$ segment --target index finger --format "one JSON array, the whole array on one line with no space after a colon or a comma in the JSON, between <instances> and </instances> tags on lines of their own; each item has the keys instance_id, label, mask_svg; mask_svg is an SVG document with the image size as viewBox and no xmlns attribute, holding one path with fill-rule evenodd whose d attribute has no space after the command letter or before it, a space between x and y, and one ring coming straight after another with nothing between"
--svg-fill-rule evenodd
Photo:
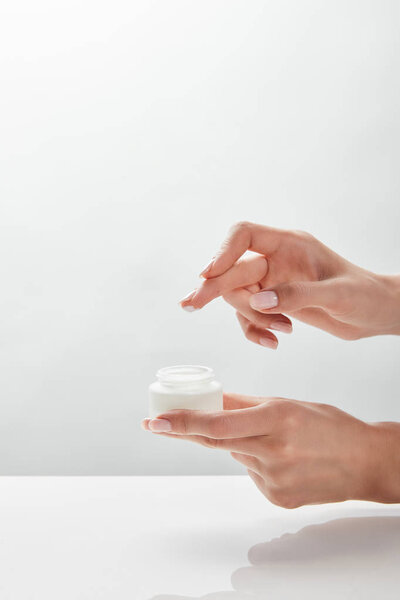
<instances>
[{"instance_id":1,"label":"index finger","mask_svg":"<svg viewBox=\"0 0 400 600\"><path fill-rule=\"evenodd\" d=\"M216 439L243 438L268 435L271 431L270 412L266 403L246 408L213 412L198 410L173 410L159 415L149 423L150 429L167 431L171 433L186 435L200 435ZM165 428L160 430L159 426Z\"/></svg>"},{"instance_id":2,"label":"index finger","mask_svg":"<svg viewBox=\"0 0 400 600\"><path fill-rule=\"evenodd\" d=\"M192 306L195 310L202 308L211 301L220 296L235 289L248 286L262 280L266 275L268 271L268 261L263 257L254 255L253 257L236 262L228 271L219 276L203 281L200 287L180 301L182 308L186 309L187 306Z\"/></svg>"},{"instance_id":3,"label":"index finger","mask_svg":"<svg viewBox=\"0 0 400 600\"><path fill-rule=\"evenodd\" d=\"M207 279L218 276L225 272L248 250L250 250L267 256L273 253L278 248L283 231L278 229L245 221L234 224L230 229L226 238L213 259L200 275Z\"/></svg>"}]
</instances>

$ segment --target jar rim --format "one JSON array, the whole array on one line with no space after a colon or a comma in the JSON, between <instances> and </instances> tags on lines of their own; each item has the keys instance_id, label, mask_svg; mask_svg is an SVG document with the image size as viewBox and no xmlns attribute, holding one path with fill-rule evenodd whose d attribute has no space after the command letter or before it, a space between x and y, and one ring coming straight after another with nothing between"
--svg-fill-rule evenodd
<instances>
[{"instance_id":1,"label":"jar rim","mask_svg":"<svg viewBox=\"0 0 400 600\"><path fill-rule=\"evenodd\" d=\"M213 369L200 365L176 365L168 367L164 367L158 370L156 374L157 379L161 383L169 385L185 385L193 383L204 383L212 380L215 376Z\"/></svg>"}]
</instances>

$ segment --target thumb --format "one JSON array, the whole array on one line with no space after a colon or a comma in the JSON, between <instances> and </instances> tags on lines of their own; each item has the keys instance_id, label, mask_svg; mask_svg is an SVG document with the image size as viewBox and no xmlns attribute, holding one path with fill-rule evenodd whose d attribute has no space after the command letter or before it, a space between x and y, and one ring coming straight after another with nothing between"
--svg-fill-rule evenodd
<instances>
[{"instance_id":1,"label":"thumb","mask_svg":"<svg viewBox=\"0 0 400 600\"><path fill-rule=\"evenodd\" d=\"M298 282L286 283L275 286L273 290L262 290L250 297L250 304L252 308L262 313L291 312L309 307L316 307L328 309L334 308L340 295L340 285L337 281L333 284L331 279L319 282Z\"/></svg>"}]
</instances>

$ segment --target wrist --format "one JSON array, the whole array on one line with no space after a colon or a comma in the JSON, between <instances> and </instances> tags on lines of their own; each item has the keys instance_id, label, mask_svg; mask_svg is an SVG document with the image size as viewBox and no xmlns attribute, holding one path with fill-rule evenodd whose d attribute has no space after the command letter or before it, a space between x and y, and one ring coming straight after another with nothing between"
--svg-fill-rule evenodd
<instances>
[{"instance_id":1,"label":"wrist","mask_svg":"<svg viewBox=\"0 0 400 600\"><path fill-rule=\"evenodd\" d=\"M400 503L400 423L384 422L366 424L366 443L364 447L362 466L362 476L363 482L359 499L377 502L388 503Z\"/></svg>"},{"instance_id":2,"label":"wrist","mask_svg":"<svg viewBox=\"0 0 400 600\"><path fill-rule=\"evenodd\" d=\"M396 335L400 335L400 275L379 275L377 278L380 286L384 294L384 300L382 308L382 334Z\"/></svg>"}]
</instances>

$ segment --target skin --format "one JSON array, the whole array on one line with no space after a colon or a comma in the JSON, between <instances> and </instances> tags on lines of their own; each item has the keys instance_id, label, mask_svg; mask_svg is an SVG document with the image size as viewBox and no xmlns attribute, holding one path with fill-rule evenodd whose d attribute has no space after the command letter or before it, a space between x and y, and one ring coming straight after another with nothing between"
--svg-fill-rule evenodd
<instances>
[{"instance_id":1,"label":"skin","mask_svg":"<svg viewBox=\"0 0 400 600\"><path fill-rule=\"evenodd\" d=\"M315 504L355 499L389 503L400 501L400 429L397 423L368 424L333 406L278 398L260 398L231 394L224 394L224 411L216 412L189 410L175 410L162 414L155 419L146 419L141 423L144 429L160 435L193 442L211 448L229 451L232 457L246 467L250 476L263 494L273 503L286 508L294 508L307 504Z\"/></svg>"},{"instance_id":2,"label":"skin","mask_svg":"<svg viewBox=\"0 0 400 600\"><path fill-rule=\"evenodd\" d=\"M157 434L198 443L207 447L229 451L234 459L243 464L260 491L273 503L286 508L294 508L302 505L358 499L389 503L400 502L400 423L366 423L330 405L279 398L257 398L225 393L223 412L176 410L142 421L142 428ZM279 342L273 330L291 333L293 317L348 341L376 335L400 335L400 276L378 275L354 265L332 251L312 236L304 232L280 230L243 221L233 226L221 248L202 272L203 283L180 302L183 309L191 311L200 309L219 296L236 309L237 316L246 338L262 346L275 349ZM254 253L248 258L242 256L249 250Z\"/></svg>"},{"instance_id":3,"label":"skin","mask_svg":"<svg viewBox=\"0 0 400 600\"><path fill-rule=\"evenodd\" d=\"M202 273L204 282L180 302L183 309L198 310L219 296L236 309L238 318L245 335L251 341L259 344L261 340L270 340L270 345L260 344L273 348L277 348L278 340L271 330L284 324L282 331L290 333L292 326L292 317L346 340L353 340L375 335L390 334L400 334L400 276L378 275L354 265L331 250L311 235L305 232L281 230L246 222L242 222L233 226L217 254ZM269 309L257 308L255 304L260 292L273 291L279 300L277 306ZM253 256L242 258L247 250L253 251Z\"/></svg>"}]
</instances>

